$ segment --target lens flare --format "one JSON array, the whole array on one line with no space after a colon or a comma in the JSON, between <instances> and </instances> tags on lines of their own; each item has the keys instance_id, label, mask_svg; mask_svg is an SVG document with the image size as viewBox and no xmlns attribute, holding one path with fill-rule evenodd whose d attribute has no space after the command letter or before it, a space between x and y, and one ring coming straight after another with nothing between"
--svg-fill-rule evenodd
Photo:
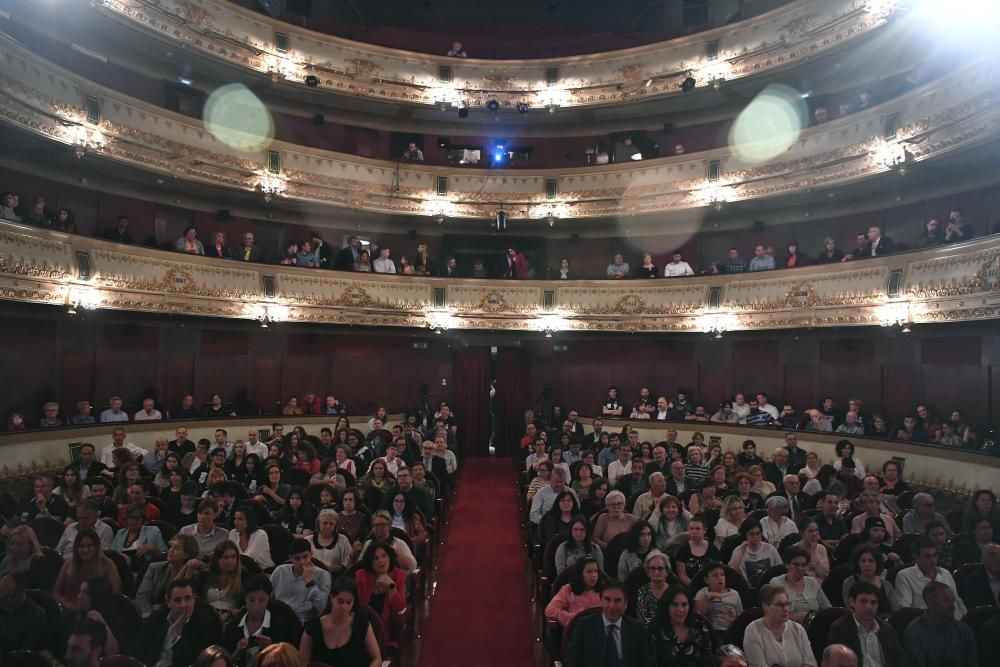
<instances>
[{"instance_id":1,"label":"lens flare","mask_svg":"<svg viewBox=\"0 0 1000 667\"><path fill-rule=\"evenodd\" d=\"M743 160L752 164L764 163L787 151L794 143L807 122L808 108L800 93L791 87L780 85L769 85L739 114L730 133L730 144L736 155Z\"/></svg>"},{"instance_id":2,"label":"lens flare","mask_svg":"<svg viewBox=\"0 0 1000 667\"><path fill-rule=\"evenodd\" d=\"M205 105L204 120L209 131L217 139L228 146L243 151L252 151L259 150L269 145L274 135L274 124L271 114L258 97L245 86L241 84L228 84L217 89L210 95Z\"/></svg>"}]
</instances>

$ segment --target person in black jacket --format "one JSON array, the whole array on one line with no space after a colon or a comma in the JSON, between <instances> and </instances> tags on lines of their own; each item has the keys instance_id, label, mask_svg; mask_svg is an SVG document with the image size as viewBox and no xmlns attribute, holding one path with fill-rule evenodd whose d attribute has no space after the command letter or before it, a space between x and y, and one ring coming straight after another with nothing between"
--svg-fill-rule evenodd
<instances>
[{"instance_id":1,"label":"person in black jacket","mask_svg":"<svg viewBox=\"0 0 1000 667\"><path fill-rule=\"evenodd\" d=\"M360 243L357 237L351 236L348 240L348 245L339 251L334 262L333 268L337 270L348 271L353 271L355 262L357 261L361 251Z\"/></svg>"},{"instance_id":2,"label":"person in black jacket","mask_svg":"<svg viewBox=\"0 0 1000 667\"><path fill-rule=\"evenodd\" d=\"M585 616L578 620L569 639L565 657L565 667L603 667L615 663L621 667L656 667L655 654L652 641L646 629L636 620L624 615L627 605L627 600L623 584L612 579L604 585L601 595L601 613ZM616 662L608 659L608 650L620 650L619 658Z\"/></svg>"},{"instance_id":3,"label":"person in black jacket","mask_svg":"<svg viewBox=\"0 0 1000 667\"><path fill-rule=\"evenodd\" d=\"M137 657L149 667L189 667L202 650L222 640L222 627L216 615L208 607L196 605L196 598L190 579L176 579L167 586L166 607L152 614L145 626Z\"/></svg>"},{"instance_id":4,"label":"person in black jacket","mask_svg":"<svg viewBox=\"0 0 1000 667\"><path fill-rule=\"evenodd\" d=\"M273 588L267 575L259 574L250 579L244 591L244 599L243 608L247 611L240 616L232 618L225 628L222 645L232 653L234 663L241 667L253 665L260 650L269 645L282 642L294 643L293 630L286 618L277 613L266 614L272 599Z\"/></svg>"},{"instance_id":5,"label":"person in black jacket","mask_svg":"<svg viewBox=\"0 0 1000 667\"><path fill-rule=\"evenodd\" d=\"M1000 579L1000 545L991 543L982 548L982 568L978 569L973 573L962 587L962 598L969 610L980 606L997 606L1000 602L1000 597L995 593L990 580Z\"/></svg>"},{"instance_id":6,"label":"person in black jacket","mask_svg":"<svg viewBox=\"0 0 1000 667\"><path fill-rule=\"evenodd\" d=\"M330 269L334 268L334 255L333 250L330 245L325 243L318 231L312 231L310 238L311 245L314 249L314 253L317 259L317 268Z\"/></svg>"}]
</instances>

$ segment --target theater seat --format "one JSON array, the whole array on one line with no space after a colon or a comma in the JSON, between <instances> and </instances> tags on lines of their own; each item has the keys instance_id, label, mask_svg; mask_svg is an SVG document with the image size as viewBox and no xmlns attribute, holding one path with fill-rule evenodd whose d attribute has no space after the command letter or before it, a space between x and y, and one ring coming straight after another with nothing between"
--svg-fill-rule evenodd
<instances>
[{"instance_id":1,"label":"theater seat","mask_svg":"<svg viewBox=\"0 0 1000 667\"><path fill-rule=\"evenodd\" d=\"M818 612L805 627L815 656L818 662L822 659L822 651L827 644L831 626L836 621L843 616L850 613L848 610L842 607L832 607Z\"/></svg>"},{"instance_id":2,"label":"theater seat","mask_svg":"<svg viewBox=\"0 0 1000 667\"><path fill-rule=\"evenodd\" d=\"M146 667L141 661L127 655L118 654L102 658L100 662L101 667Z\"/></svg>"},{"instance_id":3,"label":"theater seat","mask_svg":"<svg viewBox=\"0 0 1000 667\"><path fill-rule=\"evenodd\" d=\"M973 629L976 639L981 667L996 667L998 663L997 650L998 643L997 637L1000 632L1000 607L993 606L991 607L980 607L970 610L963 619L964 623Z\"/></svg>"},{"instance_id":4,"label":"theater seat","mask_svg":"<svg viewBox=\"0 0 1000 667\"><path fill-rule=\"evenodd\" d=\"M848 578L853 575L853 568L848 564L841 564L833 567L821 584L822 589L833 606L838 607L846 606L843 597L843 582Z\"/></svg>"},{"instance_id":5,"label":"theater seat","mask_svg":"<svg viewBox=\"0 0 1000 667\"><path fill-rule=\"evenodd\" d=\"M65 639L65 625L60 606L49 592L31 589L25 592L29 598L43 609L46 615L47 623L45 634L45 646L62 646Z\"/></svg>"},{"instance_id":6,"label":"theater seat","mask_svg":"<svg viewBox=\"0 0 1000 667\"><path fill-rule=\"evenodd\" d=\"M964 600L969 595L969 580L984 568L981 563L968 563L961 566L955 571L953 576L958 594Z\"/></svg>"},{"instance_id":7,"label":"theater seat","mask_svg":"<svg viewBox=\"0 0 1000 667\"><path fill-rule=\"evenodd\" d=\"M746 630L750 623L763 617L763 610L757 606L743 611L733 622L728 632L729 636L728 641L742 649Z\"/></svg>"},{"instance_id":8,"label":"theater seat","mask_svg":"<svg viewBox=\"0 0 1000 667\"><path fill-rule=\"evenodd\" d=\"M299 644L303 630L303 626L296 612L286 603L273 597L269 600L268 609L272 615L282 619L288 628L292 639L292 644L297 647Z\"/></svg>"},{"instance_id":9,"label":"theater seat","mask_svg":"<svg viewBox=\"0 0 1000 667\"><path fill-rule=\"evenodd\" d=\"M8 654L3 663L4 667L51 667L50 662L40 654L32 651L15 651Z\"/></svg>"},{"instance_id":10,"label":"theater seat","mask_svg":"<svg viewBox=\"0 0 1000 667\"><path fill-rule=\"evenodd\" d=\"M761 590L766 585L774 578L787 573L787 567L783 564L775 566L769 568L761 574L757 582L757 591Z\"/></svg>"},{"instance_id":11,"label":"theater seat","mask_svg":"<svg viewBox=\"0 0 1000 667\"><path fill-rule=\"evenodd\" d=\"M272 560L276 566L280 565L288 561L290 545L295 536L285 527L278 524L267 524L259 527L268 535L270 553Z\"/></svg>"},{"instance_id":12,"label":"theater seat","mask_svg":"<svg viewBox=\"0 0 1000 667\"><path fill-rule=\"evenodd\" d=\"M615 577L617 576L619 561L626 548L628 533L620 533L610 540L603 551L604 556L605 570L610 576Z\"/></svg>"},{"instance_id":13,"label":"theater seat","mask_svg":"<svg viewBox=\"0 0 1000 667\"><path fill-rule=\"evenodd\" d=\"M155 527L159 529L164 542L167 543L175 536L178 531L171 523L161 520L152 520L147 522L148 525Z\"/></svg>"},{"instance_id":14,"label":"theater seat","mask_svg":"<svg viewBox=\"0 0 1000 667\"><path fill-rule=\"evenodd\" d=\"M888 617L887 622L892 626L898 637L902 638L905 630L908 625L923 614L924 610L911 607L903 607L894 612Z\"/></svg>"},{"instance_id":15,"label":"theater seat","mask_svg":"<svg viewBox=\"0 0 1000 667\"><path fill-rule=\"evenodd\" d=\"M45 516L40 516L30 521L28 525L32 528L41 546L54 548L57 546L65 528L63 523L51 517Z\"/></svg>"},{"instance_id":16,"label":"theater seat","mask_svg":"<svg viewBox=\"0 0 1000 667\"><path fill-rule=\"evenodd\" d=\"M113 613L117 616L120 636L115 635L119 645L119 650L124 654L135 653L136 641L140 638L143 628L143 621L140 613L133 601L123 595L119 594L112 598Z\"/></svg>"},{"instance_id":17,"label":"theater seat","mask_svg":"<svg viewBox=\"0 0 1000 667\"><path fill-rule=\"evenodd\" d=\"M123 555L113 550L104 550L104 554L114 562L121 581L121 592L128 597L133 597L135 592L134 585L134 577L129 563Z\"/></svg>"}]
</instances>

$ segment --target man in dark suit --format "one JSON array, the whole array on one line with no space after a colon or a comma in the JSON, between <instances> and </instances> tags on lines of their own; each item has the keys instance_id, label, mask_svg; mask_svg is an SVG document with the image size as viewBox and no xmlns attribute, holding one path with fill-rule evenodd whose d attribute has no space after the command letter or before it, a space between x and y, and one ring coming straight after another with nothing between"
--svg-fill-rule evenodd
<instances>
[{"instance_id":1,"label":"man in dark suit","mask_svg":"<svg viewBox=\"0 0 1000 667\"><path fill-rule=\"evenodd\" d=\"M447 465L445 459L441 457L434 456L434 443L429 441L424 441L421 446L421 457L414 462L423 463L426 471L433 474L443 485L448 478Z\"/></svg>"},{"instance_id":2,"label":"man in dark suit","mask_svg":"<svg viewBox=\"0 0 1000 667\"><path fill-rule=\"evenodd\" d=\"M1000 605L999 597L995 591L994 585L1000 581L1000 545L994 544L987 544L982 551L982 567L969 577L962 587L961 594L967 608L972 609L979 606L995 606Z\"/></svg>"},{"instance_id":3,"label":"man in dark suit","mask_svg":"<svg viewBox=\"0 0 1000 667\"><path fill-rule=\"evenodd\" d=\"M192 664L201 651L222 639L222 629L220 621L210 610L196 605L196 598L189 579L176 579L167 586L166 607L152 614L145 625L142 640L138 646L139 659L147 665L169 664L173 667L186 667Z\"/></svg>"},{"instance_id":4,"label":"man in dark suit","mask_svg":"<svg viewBox=\"0 0 1000 667\"><path fill-rule=\"evenodd\" d=\"M254 263L259 263L264 261L263 253L255 243L255 235L251 232L246 232L243 236L243 242L241 246L233 250L232 257L235 260Z\"/></svg>"},{"instance_id":5,"label":"man in dark suit","mask_svg":"<svg viewBox=\"0 0 1000 667\"><path fill-rule=\"evenodd\" d=\"M311 235L310 240L318 260L318 268L331 269L334 265L334 260L333 251L331 247L323 241L318 231L314 231Z\"/></svg>"},{"instance_id":6,"label":"man in dark suit","mask_svg":"<svg viewBox=\"0 0 1000 667\"><path fill-rule=\"evenodd\" d=\"M686 477L684 463L681 461L674 461L670 464L668 473L665 474L667 481L667 493L673 496L678 497L686 491L697 489L697 484L691 479Z\"/></svg>"},{"instance_id":7,"label":"man in dark suit","mask_svg":"<svg viewBox=\"0 0 1000 667\"><path fill-rule=\"evenodd\" d=\"M605 586L601 595L601 613L589 615L579 619L569 639L565 657L565 667L654 667L656 663L653 643L645 628L638 621L624 615L627 605L624 585L612 579Z\"/></svg>"},{"instance_id":8,"label":"man in dark suit","mask_svg":"<svg viewBox=\"0 0 1000 667\"><path fill-rule=\"evenodd\" d=\"M96 234L97 238L123 244L133 244L133 239L127 229L129 224L129 220L127 216L119 216L117 223L115 227L103 230Z\"/></svg>"},{"instance_id":9,"label":"man in dark suit","mask_svg":"<svg viewBox=\"0 0 1000 667\"><path fill-rule=\"evenodd\" d=\"M877 618L880 590L868 582L858 581L852 585L848 594L848 602L851 612L842 616L831 625L827 644L842 644L852 649L857 656L859 665L866 664L865 649L876 646L870 640L873 633L877 644L877 655L873 656L875 663L887 667L902 667L910 663L903 648L892 626ZM868 641L862 642L861 637L863 631Z\"/></svg>"},{"instance_id":10,"label":"man in dark suit","mask_svg":"<svg viewBox=\"0 0 1000 667\"><path fill-rule=\"evenodd\" d=\"M789 516L794 519L805 509L811 509L813 506L812 500L810 496L801 491L801 481L798 475L789 473L782 479L782 487L775 491L771 496L784 496L789 503Z\"/></svg>"},{"instance_id":11,"label":"man in dark suit","mask_svg":"<svg viewBox=\"0 0 1000 667\"><path fill-rule=\"evenodd\" d=\"M861 252L859 257L876 257L891 254L893 251L893 242L891 238L882 235L881 229L877 226L871 226L867 232L867 243ZM855 259L860 258L855 255Z\"/></svg>"},{"instance_id":12,"label":"man in dark suit","mask_svg":"<svg viewBox=\"0 0 1000 667\"><path fill-rule=\"evenodd\" d=\"M354 271L354 264L360 253L360 242L357 237L351 236L348 240L348 245L339 251L332 267L337 270L350 271Z\"/></svg>"},{"instance_id":13,"label":"man in dark suit","mask_svg":"<svg viewBox=\"0 0 1000 667\"><path fill-rule=\"evenodd\" d=\"M784 477L790 472L788 468L788 453L785 448L779 447L773 452L771 461L764 465L764 475L765 479L773 484L778 489L782 488Z\"/></svg>"}]
</instances>

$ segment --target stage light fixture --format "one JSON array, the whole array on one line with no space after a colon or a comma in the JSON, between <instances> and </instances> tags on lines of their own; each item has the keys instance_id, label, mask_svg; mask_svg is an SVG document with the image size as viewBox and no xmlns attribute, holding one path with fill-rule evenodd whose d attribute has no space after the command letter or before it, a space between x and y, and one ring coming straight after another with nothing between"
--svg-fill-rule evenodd
<instances>
[{"instance_id":1,"label":"stage light fixture","mask_svg":"<svg viewBox=\"0 0 1000 667\"><path fill-rule=\"evenodd\" d=\"M516 106L517 111L522 114L527 114L529 108L527 103L521 100Z\"/></svg>"},{"instance_id":2,"label":"stage light fixture","mask_svg":"<svg viewBox=\"0 0 1000 667\"><path fill-rule=\"evenodd\" d=\"M304 80L305 84L309 87L314 88L318 86L320 82L318 77L315 75L307 75Z\"/></svg>"},{"instance_id":3,"label":"stage light fixture","mask_svg":"<svg viewBox=\"0 0 1000 667\"><path fill-rule=\"evenodd\" d=\"M492 156L493 165L501 165L506 163L509 156L505 144L502 142L496 142Z\"/></svg>"},{"instance_id":4,"label":"stage light fixture","mask_svg":"<svg viewBox=\"0 0 1000 667\"><path fill-rule=\"evenodd\" d=\"M498 113L500 111L501 105L499 101L495 99L491 99L491 100L487 102L487 108L490 112L494 113Z\"/></svg>"},{"instance_id":5,"label":"stage light fixture","mask_svg":"<svg viewBox=\"0 0 1000 667\"><path fill-rule=\"evenodd\" d=\"M684 93L688 93L694 90L696 86L696 81L692 76L687 76L682 82L680 87Z\"/></svg>"}]
</instances>

